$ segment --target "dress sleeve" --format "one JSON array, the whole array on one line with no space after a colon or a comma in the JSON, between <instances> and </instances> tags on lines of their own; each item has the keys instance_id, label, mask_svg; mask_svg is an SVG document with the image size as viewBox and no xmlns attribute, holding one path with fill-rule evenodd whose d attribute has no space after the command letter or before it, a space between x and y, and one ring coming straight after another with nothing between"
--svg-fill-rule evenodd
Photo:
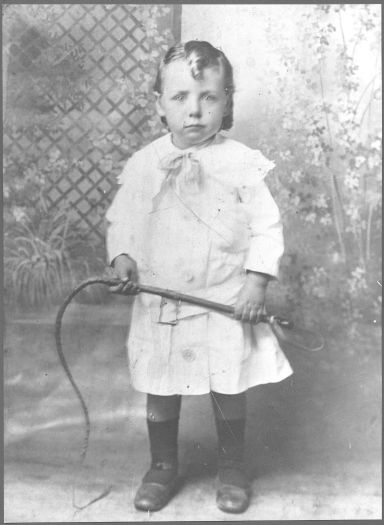
<instances>
[{"instance_id":1,"label":"dress sleeve","mask_svg":"<svg viewBox=\"0 0 384 525\"><path fill-rule=\"evenodd\" d=\"M137 204L140 199L140 175L137 164L137 160L134 154L126 163L121 174L118 178L118 183L121 185L107 211L106 216L108 223L106 238L106 242L108 262L111 263L115 257L123 253L129 254L132 258L136 259L137 209Z\"/></svg>"},{"instance_id":2,"label":"dress sleeve","mask_svg":"<svg viewBox=\"0 0 384 525\"><path fill-rule=\"evenodd\" d=\"M256 172L253 182L251 176L238 190L240 200L247 213L251 239L247 256L245 263L245 269L259 272L267 274L274 278L278 278L279 264L284 251L283 230L279 210L266 184L263 179L269 170L274 166L273 162L269 161L263 157L261 153L255 152L260 160L259 167L255 166Z\"/></svg>"}]
</instances>

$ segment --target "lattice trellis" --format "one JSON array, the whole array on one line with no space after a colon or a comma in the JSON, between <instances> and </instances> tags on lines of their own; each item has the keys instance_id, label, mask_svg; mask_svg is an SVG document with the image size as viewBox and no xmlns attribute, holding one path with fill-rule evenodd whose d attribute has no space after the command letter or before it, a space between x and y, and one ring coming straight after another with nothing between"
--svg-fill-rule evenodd
<instances>
[{"instance_id":1,"label":"lattice trellis","mask_svg":"<svg viewBox=\"0 0 384 525\"><path fill-rule=\"evenodd\" d=\"M56 4L54 15L49 24L50 37L54 37L72 57L77 53L78 71L66 71L61 57L63 96L49 91L49 78L45 80L31 68L41 53L49 45L38 27L26 26L23 36L10 34L8 43L7 76L19 74L30 74L29 94L20 93L14 106L9 102L6 107L7 121L4 131L4 152L14 158L18 156L50 159L55 169L46 172L46 194L49 205L55 207L69 205L68 209L77 224L86 226L100 242L104 239L104 212L116 188L116 173L110 172L109 167L122 165L129 154L129 137L133 137L131 145L140 145L141 132L149 117L142 104L138 105L126 96L126 87L134 89L142 79L143 64L149 53L153 52L148 43L146 30L138 16L140 6L128 5L81 4L61 5ZM43 116L41 124L27 127L19 124L27 116L30 108L26 107L23 115L23 97L37 105ZM48 112L54 112L57 125L46 125L43 117ZM164 21L172 30L173 12ZM77 82L77 87L69 97L66 92L71 92L71 82ZM55 162L58 158L62 164Z\"/></svg>"}]
</instances>

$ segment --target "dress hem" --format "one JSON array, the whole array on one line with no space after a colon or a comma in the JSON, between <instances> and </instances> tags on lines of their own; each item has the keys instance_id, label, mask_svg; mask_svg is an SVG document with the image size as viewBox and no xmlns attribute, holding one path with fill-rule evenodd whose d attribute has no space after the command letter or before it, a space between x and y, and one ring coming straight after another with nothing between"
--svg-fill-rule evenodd
<instances>
[{"instance_id":1,"label":"dress hem","mask_svg":"<svg viewBox=\"0 0 384 525\"><path fill-rule=\"evenodd\" d=\"M131 380L131 385L136 391L147 394L163 396L180 395L204 395L208 394L213 391L222 394L230 395L239 394L245 392L251 388L262 385L269 384L274 384L282 381L294 374L292 368L289 372L280 377L273 380L271 379L260 382L252 383L247 387L243 389L238 389L235 391L229 391L225 389L202 389L202 391L193 392L188 389L184 390L170 391L168 390L166 391L148 388L140 385Z\"/></svg>"}]
</instances>

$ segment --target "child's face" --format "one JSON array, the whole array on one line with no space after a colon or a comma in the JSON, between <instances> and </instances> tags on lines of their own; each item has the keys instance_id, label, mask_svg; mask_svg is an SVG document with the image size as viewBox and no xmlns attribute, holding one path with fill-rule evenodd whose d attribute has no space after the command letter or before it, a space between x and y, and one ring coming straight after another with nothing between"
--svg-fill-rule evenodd
<instances>
[{"instance_id":1,"label":"child's face","mask_svg":"<svg viewBox=\"0 0 384 525\"><path fill-rule=\"evenodd\" d=\"M162 93L157 100L157 110L159 115L166 118L168 126L172 133L174 145L182 149L198 145L202 143L217 133L221 127L222 121L228 110L228 97L225 92L223 67L211 67L205 68L201 79L193 79L189 65L183 60L178 60L168 64L164 69L162 75Z\"/></svg>"}]
</instances>

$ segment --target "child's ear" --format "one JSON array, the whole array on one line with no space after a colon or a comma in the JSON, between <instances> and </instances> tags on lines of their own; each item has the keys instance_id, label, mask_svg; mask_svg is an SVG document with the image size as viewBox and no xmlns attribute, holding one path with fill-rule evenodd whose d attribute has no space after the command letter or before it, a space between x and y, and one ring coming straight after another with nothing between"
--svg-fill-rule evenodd
<instances>
[{"instance_id":1,"label":"child's ear","mask_svg":"<svg viewBox=\"0 0 384 525\"><path fill-rule=\"evenodd\" d=\"M165 115L164 109L163 109L161 101L161 94L159 93L155 93L156 100L155 102L156 110L158 114L160 117L164 117Z\"/></svg>"}]
</instances>

